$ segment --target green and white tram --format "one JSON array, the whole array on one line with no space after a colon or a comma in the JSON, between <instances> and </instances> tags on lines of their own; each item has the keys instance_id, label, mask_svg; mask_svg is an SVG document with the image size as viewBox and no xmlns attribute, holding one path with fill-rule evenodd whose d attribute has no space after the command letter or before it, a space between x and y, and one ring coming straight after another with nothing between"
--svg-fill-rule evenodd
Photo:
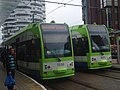
<instances>
[{"instance_id":1,"label":"green and white tram","mask_svg":"<svg viewBox=\"0 0 120 90\"><path fill-rule=\"evenodd\" d=\"M4 45L9 46L9 45L14 47L16 51L16 58L18 69L36 78L37 80L38 78L45 79L52 79L66 77L74 75L74 59L72 42L72 38L70 33L69 28L67 24L63 24L47 23L32 23L15 34L2 43Z\"/></svg>"},{"instance_id":2,"label":"green and white tram","mask_svg":"<svg viewBox=\"0 0 120 90\"><path fill-rule=\"evenodd\" d=\"M91 25L90 24L86 25L78 25L70 27L71 29L72 35L73 45L75 60L75 68L77 69L81 68L92 69L97 69L111 67L112 65L111 53L110 44L109 36L108 31L105 25L93 25L95 24Z\"/></svg>"}]
</instances>

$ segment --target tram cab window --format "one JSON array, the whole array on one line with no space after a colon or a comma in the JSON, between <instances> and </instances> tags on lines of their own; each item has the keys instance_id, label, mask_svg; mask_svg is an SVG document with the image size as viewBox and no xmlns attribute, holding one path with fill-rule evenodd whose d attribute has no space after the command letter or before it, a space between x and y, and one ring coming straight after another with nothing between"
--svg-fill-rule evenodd
<instances>
[{"instance_id":1,"label":"tram cab window","mask_svg":"<svg viewBox=\"0 0 120 90\"><path fill-rule=\"evenodd\" d=\"M70 36L68 36L67 41L64 45L64 50L68 51L65 53L64 52L64 56L67 56L65 57L70 56L72 55L71 51L72 53L71 49L70 38Z\"/></svg>"}]
</instances>

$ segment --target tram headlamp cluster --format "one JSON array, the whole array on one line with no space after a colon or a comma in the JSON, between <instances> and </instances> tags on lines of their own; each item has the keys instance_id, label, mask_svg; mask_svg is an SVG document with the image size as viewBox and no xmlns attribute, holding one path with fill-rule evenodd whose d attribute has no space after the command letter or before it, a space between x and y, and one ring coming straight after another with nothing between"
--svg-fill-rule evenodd
<instances>
[{"instance_id":1,"label":"tram headlamp cluster","mask_svg":"<svg viewBox=\"0 0 120 90\"><path fill-rule=\"evenodd\" d=\"M92 61L96 61L96 57L92 57Z\"/></svg>"},{"instance_id":2,"label":"tram headlamp cluster","mask_svg":"<svg viewBox=\"0 0 120 90\"><path fill-rule=\"evenodd\" d=\"M50 69L52 67L49 65L45 65L45 69Z\"/></svg>"},{"instance_id":3,"label":"tram headlamp cluster","mask_svg":"<svg viewBox=\"0 0 120 90\"><path fill-rule=\"evenodd\" d=\"M110 56L106 58L108 59L107 60L111 61L112 59L112 57Z\"/></svg>"},{"instance_id":4,"label":"tram headlamp cluster","mask_svg":"<svg viewBox=\"0 0 120 90\"><path fill-rule=\"evenodd\" d=\"M72 62L68 65L73 66L74 63Z\"/></svg>"},{"instance_id":5,"label":"tram headlamp cluster","mask_svg":"<svg viewBox=\"0 0 120 90\"><path fill-rule=\"evenodd\" d=\"M109 59L110 60L113 58L110 56Z\"/></svg>"}]
</instances>

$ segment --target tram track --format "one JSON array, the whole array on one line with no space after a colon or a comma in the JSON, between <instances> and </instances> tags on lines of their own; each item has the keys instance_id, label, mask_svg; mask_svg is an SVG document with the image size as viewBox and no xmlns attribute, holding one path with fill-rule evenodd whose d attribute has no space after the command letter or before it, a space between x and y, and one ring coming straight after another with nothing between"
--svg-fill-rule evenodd
<instances>
[{"instance_id":1,"label":"tram track","mask_svg":"<svg viewBox=\"0 0 120 90\"><path fill-rule=\"evenodd\" d=\"M113 72L120 73L120 70L116 69L103 69L104 71L108 71Z\"/></svg>"},{"instance_id":2,"label":"tram track","mask_svg":"<svg viewBox=\"0 0 120 90\"><path fill-rule=\"evenodd\" d=\"M91 73L94 74L105 77L109 77L108 78L120 80L120 71L116 70L107 69L103 69L96 72Z\"/></svg>"},{"instance_id":3,"label":"tram track","mask_svg":"<svg viewBox=\"0 0 120 90\"><path fill-rule=\"evenodd\" d=\"M80 84L84 86L93 89L93 90L102 90L102 88L101 87L99 87L96 85L95 84L94 85L89 82L86 82L86 80L83 79L87 76L88 76L88 73L85 72L78 72L76 74L74 77L71 77L69 78L70 81ZM90 81L88 77L88 81ZM83 76L82 74L84 74ZM82 76L81 75L82 75ZM85 76L85 77L84 76Z\"/></svg>"},{"instance_id":4,"label":"tram track","mask_svg":"<svg viewBox=\"0 0 120 90\"><path fill-rule=\"evenodd\" d=\"M76 72L74 76L67 78L58 79L54 80L50 80L48 83L48 81L44 84L43 84L47 89L48 90L120 90L120 80L119 75L120 77L120 72L115 70L107 69L102 69L104 70L100 70L84 71Z\"/></svg>"},{"instance_id":5,"label":"tram track","mask_svg":"<svg viewBox=\"0 0 120 90\"><path fill-rule=\"evenodd\" d=\"M86 86L89 87L93 88L95 90L119 90L120 88L119 83L120 85L120 80L119 79L115 79L111 78L98 75L97 75L92 72L93 73L87 72L77 72L75 76L73 77L69 77L75 81L73 82L77 82L81 83L81 84Z\"/></svg>"},{"instance_id":6,"label":"tram track","mask_svg":"<svg viewBox=\"0 0 120 90\"><path fill-rule=\"evenodd\" d=\"M94 90L101 90L97 88L88 84L88 83L83 82L79 82L78 80L72 78L68 79L70 80L81 85L85 86Z\"/></svg>"},{"instance_id":7,"label":"tram track","mask_svg":"<svg viewBox=\"0 0 120 90\"><path fill-rule=\"evenodd\" d=\"M97 90L99 89L95 89L91 87L89 87L81 83L77 82L74 82L76 81L69 79L71 78L63 78L65 79L60 79L56 81L56 80L48 83L45 85L44 85L47 89L48 90Z\"/></svg>"}]
</instances>

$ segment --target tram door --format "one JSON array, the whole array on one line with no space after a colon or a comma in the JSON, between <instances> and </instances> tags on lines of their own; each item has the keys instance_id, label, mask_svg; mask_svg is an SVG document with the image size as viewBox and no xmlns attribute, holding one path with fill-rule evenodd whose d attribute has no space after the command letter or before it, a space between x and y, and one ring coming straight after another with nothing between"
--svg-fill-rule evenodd
<instances>
[{"instance_id":1,"label":"tram door","mask_svg":"<svg viewBox=\"0 0 120 90\"><path fill-rule=\"evenodd\" d=\"M117 63L119 63L120 65L120 37L118 37L117 40Z\"/></svg>"}]
</instances>

